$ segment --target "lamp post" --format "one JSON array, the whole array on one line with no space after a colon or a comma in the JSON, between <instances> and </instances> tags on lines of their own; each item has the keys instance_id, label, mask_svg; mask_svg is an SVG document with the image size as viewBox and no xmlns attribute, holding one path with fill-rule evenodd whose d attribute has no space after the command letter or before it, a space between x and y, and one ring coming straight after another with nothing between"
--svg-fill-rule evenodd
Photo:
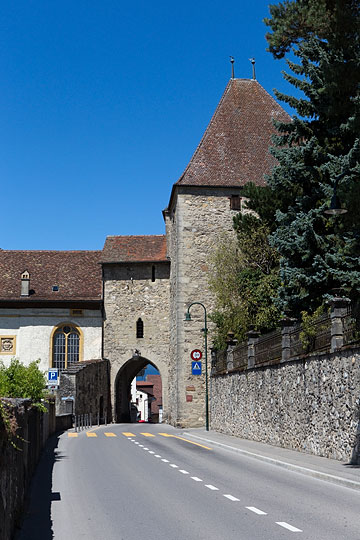
<instances>
[{"instance_id":1,"label":"lamp post","mask_svg":"<svg viewBox=\"0 0 360 540\"><path fill-rule=\"evenodd\" d=\"M337 189L339 180L343 178L344 176L348 174L348 172L344 172L335 177L333 193L331 200L330 207L325 210L324 213L328 215L339 215L347 213L347 209L343 208L341 208L341 205L339 199L337 195Z\"/></svg>"},{"instance_id":2,"label":"lamp post","mask_svg":"<svg viewBox=\"0 0 360 540\"><path fill-rule=\"evenodd\" d=\"M187 311L185 315L185 321L192 321L190 313L190 308L195 305L200 305L204 310L204 326L203 330L204 334L205 361L205 405L206 431L209 431L209 408L208 385L208 372L207 349L207 336L208 332L207 321L207 312L205 306L200 302L192 302L188 307Z\"/></svg>"}]
</instances>

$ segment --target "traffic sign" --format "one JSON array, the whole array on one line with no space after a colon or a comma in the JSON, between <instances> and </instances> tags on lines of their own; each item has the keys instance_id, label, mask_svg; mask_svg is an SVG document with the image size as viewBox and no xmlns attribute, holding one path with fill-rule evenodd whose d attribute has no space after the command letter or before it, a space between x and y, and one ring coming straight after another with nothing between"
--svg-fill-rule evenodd
<instances>
[{"instance_id":1,"label":"traffic sign","mask_svg":"<svg viewBox=\"0 0 360 540\"><path fill-rule=\"evenodd\" d=\"M58 385L59 383L59 376L58 369L56 368L50 368L48 371L48 384L49 386Z\"/></svg>"},{"instance_id":2,"label":"traffic sign","mask_svg":"<svg viewBox=\"0 0 360 540\"><path fill-rule=\"evenodd\" d=\"M198 349L194 349L196 350L191 351L190 357L191 355L192 360L197 361L197 360L201 360L202 356L202 352Z\"/></svg>"},{"instance_id":3,"label":"traffic sign","mask_svg":"<svg viewBox=\"0 0 360 540\"><path fill-rule=\"evenodd\" d=\"M201 361L193 361L192 364L192 375L201 375L202 373L202 365Z\"/></svg>"}]
</instances>

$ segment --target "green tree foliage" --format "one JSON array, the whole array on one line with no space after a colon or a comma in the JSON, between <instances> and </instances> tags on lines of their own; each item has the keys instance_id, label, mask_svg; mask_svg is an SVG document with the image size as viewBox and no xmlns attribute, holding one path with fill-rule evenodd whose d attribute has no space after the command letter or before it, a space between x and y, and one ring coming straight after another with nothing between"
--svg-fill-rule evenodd
<instances>
[{"instance_id":1,"label":"green tree foliage","mask_svg":"<svg viewBox=\"0 0 360 540\"><path fill-rule=\"evenodd\" d=\"M281 309L289 309L297 316L302 311L313 312L322 304L326 295L334 288L341 288L353 299L358 297L360 282L359 260L360 252L360 214L357 209L360 201L360 142L360 100L359 89L360 67L360 0L293 0L270 6L271 18L265 21L272 31L267 36L270 50L275 57L288 56L287 63L292 73L284 73L284 78L301 93L301 98L277 92L277 97L295 109L297 113L291 123L276 123L278 134L274 139L275 147L271 150L279 162L268 179L269 187L279 200L275 229L271 236L271 242L279 254L281 283L278 304ZM335 179L341 176L338 186L338 196L349 212L343 216L329 217L324 214L332 196Z\"/></svg>"},{"instance_id":2,"label":"green tree foliage","mask_svg":"<svg viewBox=\"0 0 360 540\"><path fill-rule=\"evenodd\" d=\"M260 210L257 214L251 211L238 214L234 220L234 228L237 236L229 235L221 239L211 258L209 285L216 299L216 307L210 318L216 323L217 329L214 344L217 348L224 348L228 331L233 331L239 341L245 340L246 332L252 327L262 332L274 328L278 322L280 313L273 301L273 297L279 285L278 257L274 248L269 245L268 238L273 222L277 202L268 188L258 187L250 183L244 190L244 196L249 198L248 203L248 210Z\"/></svg>"},{"instance_id":3,"label":"green tree foliage","mask_svg":"<svg viewBox=\"0 0 360 540\"><path fill-rule=\"evenodd\" d=\"M14 358L8 367L5 367L4 363L0 362L0 397L17 398L27 398L32 400L35 404L39 404L44 397L45 394L46 384L44 373L40 371L39 366L40 361L39 360L31 362L28 366L23 365L19 360Z\"/></svg>"}]
</instances>

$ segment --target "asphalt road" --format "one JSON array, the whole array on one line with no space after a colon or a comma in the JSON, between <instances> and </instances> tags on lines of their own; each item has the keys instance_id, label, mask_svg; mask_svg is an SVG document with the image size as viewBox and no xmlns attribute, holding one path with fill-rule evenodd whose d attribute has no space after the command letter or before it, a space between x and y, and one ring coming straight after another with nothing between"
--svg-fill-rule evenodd
<instances>
[{"instance_id":1,"label":"asphalt road","mask_svg":"<svg viewBox=\"0 0 360 540\"><path fill-rule=\"evenodd\" d=\"M132 540L146 539L175 540L187 538L193 540L278 540L298 537L304 540L360 540L359 492L300 475L220 448L205 446L170 426L141 424L118 424L81 432L75 438L70 431L50 440L34 478L29 507L22 527L15 540Z\"/></svg>"}]
</instances>

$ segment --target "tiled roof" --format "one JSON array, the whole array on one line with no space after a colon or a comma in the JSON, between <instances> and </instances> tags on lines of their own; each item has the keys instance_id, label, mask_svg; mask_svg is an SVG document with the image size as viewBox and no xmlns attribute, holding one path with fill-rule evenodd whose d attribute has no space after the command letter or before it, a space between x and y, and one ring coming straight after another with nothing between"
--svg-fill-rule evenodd
<instances>
[{"instance_id":1,"label":"tiled roof","mask_svg":"<svg viewBox=\"0 0 360 540\"><path fill-rule=\"evenodd\" d=\"M101 262L106 263L139 262L163 262L168 260L166 256L166 237L163 235L150 235L148 236L111 236L107 237L105 243L102 255Z\"/></svg>"},{"instance_id":2,"label":"tiled roof","mask_svg":"<svg viewBox=\"0 0 360 540\"><path fill-rule=\"evenodd\" d=\"M272 120L290 121L290 117L282 108L265 90L257 81L248 79L231 79L228 84L217 108L200 143L182 176L175 185L200 186L241 186L250 181L260 185L265 185L264 174L270 172L275 162L268 149L271 143L271 136L275 131Z\"/></svg>"},{"instance_id":3,"label":"tiled roof","mask_svg":"<svg viewBox=\"0 0 360 540\"><path fill-rule=\"evenodd\" d=\"M19 300L32 302L46 300L62 301L75 300L82 300L89 301L102 299L102 278L100 262L101 251L26 251L0 250L0 300ZM30 275L30 297L21 297L21 275L24 271L28 271ZM53 286L58 286L58 292L52 292Z\"/></svg>"}]
</instances>

